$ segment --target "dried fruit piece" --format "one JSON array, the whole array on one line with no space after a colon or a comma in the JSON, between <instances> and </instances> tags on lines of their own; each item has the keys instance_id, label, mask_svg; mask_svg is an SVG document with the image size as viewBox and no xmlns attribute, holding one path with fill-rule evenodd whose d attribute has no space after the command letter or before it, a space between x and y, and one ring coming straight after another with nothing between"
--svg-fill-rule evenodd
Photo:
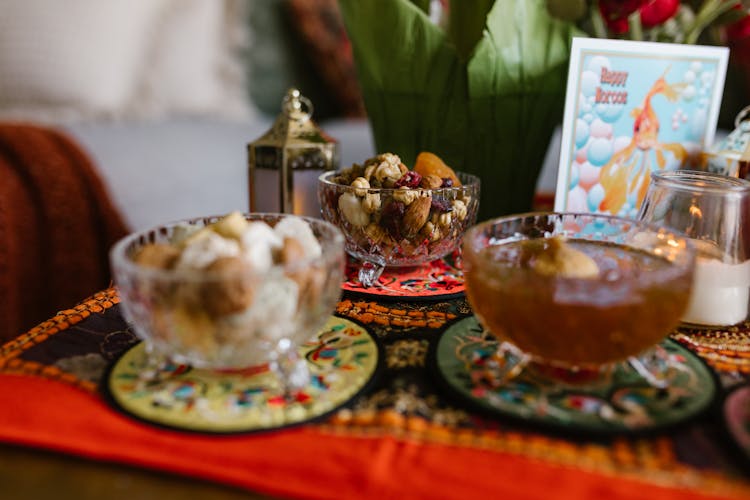
<instances>
[{"instance_id":1,"label":"dried fruit piece","mask_svg":"<svg viewBox=\"0 0 750 500\"><path fill-rule=\"evenodd\" d=\"M522 247L521 262L526 267L530 267L536 272L545 276L556 276L568 278L593 279L599 275L599 269L597 264L590 256L566 243L564 238L555 235L555 237L538 240L527 240Z\"/></svg>"},{"instance_id":2,"label":"dried fruit piece","mask_svg":"<svg viewBox=\"0 0 750 500\"><path fill-rule=\"evenodd\" d=\"M441 212L447 212L452 210L452 206L450 201L442 197L434 196L431 203L431 207L434 211Z\"/></svg>"},{"instance_id":3,"label":"dried fruit piece","mask_svg":"<svg viewBox=\"0 0 750 500\"><path fill-rule=\"evenodd\" d=\"M399 240L401 239L401 222L405 214L406 210L404 203L397 201L392 201L385 206L381 212L381 217L380 222L383 227L394 239Z\"/></svg>"},{"instance_id":4,"label":"dried fruit piece","mask_svg":"<svg viewBox=\"0 0 750 500\"><path fill-rule=\"evenodd\" d=\"M396 188L406 187L411 188L418 188L422 180L422 176L418 172L412 171L408 171L399 178L396 182L394 186Z\"/></svg>"},{"instance_id":5,"label":"dried fruit piece","mask_svg":"<svg viewBox=\"0 0 750 500\"><path fill-rule=\"evenodd\" d=\"M423 176L430 175L436 175L441 178L449 178L453 182L453 186L459 186L462 184L453 170L449 166L445 164L441 158L434 154L429 152L420 152L415 163L413 170L419 173Z\"/></svg>"}]
</instances>

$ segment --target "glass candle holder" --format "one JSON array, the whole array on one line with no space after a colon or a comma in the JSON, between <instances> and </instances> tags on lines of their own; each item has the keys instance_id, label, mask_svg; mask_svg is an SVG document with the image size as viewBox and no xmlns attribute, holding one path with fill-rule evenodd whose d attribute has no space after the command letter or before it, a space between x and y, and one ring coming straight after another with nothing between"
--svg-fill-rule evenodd
<instances>
[{"instance_id":1,"label":"glass candle holder","mask_svg":"<svg viewBox=\"0 0 750 500\"><path fill-rule=\"evenodd\" d=\"M693 287L688 307L682 318L683 323L707 326L723 326L741 323L747 319L750 309L750 182L742 179L701 171L679 170L652 173L650 185L638 216L640 220L681 231L691 239L696 249L697 256Z\"/></svg>"}]
</instances>

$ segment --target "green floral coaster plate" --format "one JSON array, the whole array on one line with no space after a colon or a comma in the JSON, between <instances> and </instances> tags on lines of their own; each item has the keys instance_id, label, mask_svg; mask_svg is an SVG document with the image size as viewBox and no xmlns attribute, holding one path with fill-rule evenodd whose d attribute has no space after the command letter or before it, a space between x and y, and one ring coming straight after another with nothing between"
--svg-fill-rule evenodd
<instances>
[{"instance_id":1,"label":"green floral coaster plate","mask_svg":"<svg viewBox=\"0 0 750 500\"><path fill-rule=\"evenodd\" d=\"M504 383L497 379L488 363L497 352L498 340L480 326L474 316L461 320L448 327L439 340L434 353L434 360L439 376L452 393L476 408L490 414L580 435L611 434L651 431L682 422L698 415L709 407L717 392L715 378L707 366L695 355L675 341L667 340L660 344L671 378L668 387L661 389L653 387L634 369L628 363L620 363L607 373L544 374L530 364L518 376Z\"/></svg>"},{"instance_id":2,"label":"green floral coaster plate","mask_svg":"<svg viewBox=\"0 0 750 500\"><path fill-rule=\"evenodd\" d=\"M268 430L312 420L327 414L347 403L367 385L375 375L380 357L378 346L366 329L349 320L332 316L317 336L299 348L300 358L306 361L310 374L310 384L292 394L293 398L285 398L278 378L266 365L239 371L214 371L167 363L154 373L143 373L146 360L145 345L141 342L129 350L115 363L109 372L106 382L110 400L125 413L153 424L190 431L224 433Z\"/></svg>"}]
</instances>

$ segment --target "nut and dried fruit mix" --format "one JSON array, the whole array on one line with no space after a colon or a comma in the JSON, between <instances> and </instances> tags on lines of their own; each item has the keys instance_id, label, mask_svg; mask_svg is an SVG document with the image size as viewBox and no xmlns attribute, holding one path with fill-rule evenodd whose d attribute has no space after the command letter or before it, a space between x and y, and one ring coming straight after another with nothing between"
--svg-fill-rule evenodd
<instances>
[{"instance_id":1,"label":"nut and dried fruit mix","mask_svg":"<svg viewBox=\"0 0 750 500\"><path fill-rule=\"evenodd\" d=\"M324 189L321 199L324 216L344 229L349 245L354 244L362 253L381 253L385 255L410 255L418 253L430 254L434 250L446 248L459 238L475 216L478 204L477 186L463 186L455 172L433 153L422 152L411 170L393 153L381 154L339 172L329 180L341 189Z\"/></svg>"}]
</instances>

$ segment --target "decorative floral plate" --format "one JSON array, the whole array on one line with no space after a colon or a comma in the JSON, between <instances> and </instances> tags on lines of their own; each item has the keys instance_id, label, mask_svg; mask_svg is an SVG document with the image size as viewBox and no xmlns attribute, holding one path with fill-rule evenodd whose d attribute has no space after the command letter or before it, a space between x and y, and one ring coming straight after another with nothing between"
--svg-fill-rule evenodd
<instances>
[{"instance_id":1,"label":"decorative floral plate","mask_svg":"<svg viewBox=\"0 0 750 500\"><path fill-rule=\"evenodd\" d=\"M750 384L737 386L726 396L723 406L723 414L725 425L730 436L746 460L750 461Z\"/></svg>"},{"instance_id":2,"label":"decorative floral plate","mask_svg":"<svg viewBox=\"0 0 750 500\"><path fill-rule=\"evenodd\" d=\"M111 401L126 413L151 423L184 430L220 433L266 430L304 422L326 415L349 401L369 383L375 374L380 357L376 342L366 329L347 319L332 316L316 337L299 348L300 357L307 363L311 377L310 383L301 390L295 392L291 400L283 396L279 381L267 365L238 371L216 371L192 368L185 365L166 364L155 373L146 373L143 369L146 361L144 344L140 343L127 351L113 366L108 375L106 385Z\"/></svg>"},{"instance_id":3,"label":"decorative floral plate","mask_svg":"<svg viewBox=\"0 0 750 500\"><path fill-rule=\"evenodd\" d=\"M475 407L494 415L514 418L525 422L583 434L609 434L647 431L679 423L695 416L707 409L717 393L714 376L703 362L688 350L672 340L666 340L660 345L672 378L669 387L662 389L653 387L627 363L619 364L607 373L568 375L549 376L529 364L519 375L504 383L498 379L488 363L497 352L498 340L471 316L449 326L438 341L434 358L439 377L455 395Z\"/></svg>"},{"instance_id":4,"label":"decorative floral plate","mask_svg":"<svg viewBox=\"0 0 750 500\"><path fill-rule=\"evenodd\" d=\"M401 298L409 298L414 300L435 299L443 300L462 296L465 290L463 274L461 268L461 252L457 251L443 258L435 260L419 266L400 268L387 268L383 271L375 286L365 287L358 281L358 263L350 258L346 271L346 280L342 287L344 291L372 296L383 299L388 297Z\"/></svg>"}]
</instances>

